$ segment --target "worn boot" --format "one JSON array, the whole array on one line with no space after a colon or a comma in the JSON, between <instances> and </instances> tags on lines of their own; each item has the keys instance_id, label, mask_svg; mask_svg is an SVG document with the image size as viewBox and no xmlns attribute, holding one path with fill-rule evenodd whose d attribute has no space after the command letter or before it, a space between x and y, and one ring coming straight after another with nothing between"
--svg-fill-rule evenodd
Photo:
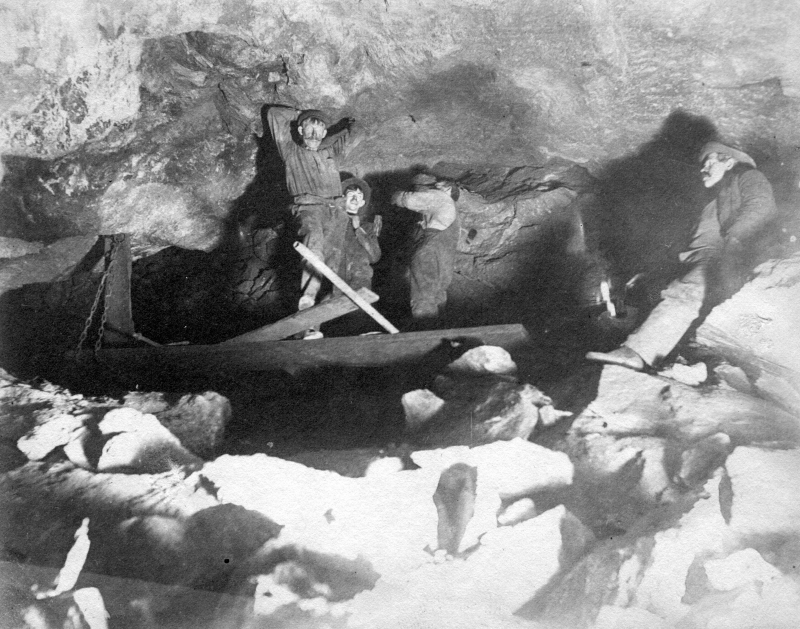
<instances>
[{"instance_id":1,"label":"worn boot","mask_svg":"<svg viewBox=\"0 0 800 629\"><path fill-rule=\"evenodd\" d=\"M621 366L636 371L643 371L647 365L640 355L627 346L624 345L608 353L600 352L588 352L585 356L587 360L613 365Z\"/></svg>"}]
</instances>

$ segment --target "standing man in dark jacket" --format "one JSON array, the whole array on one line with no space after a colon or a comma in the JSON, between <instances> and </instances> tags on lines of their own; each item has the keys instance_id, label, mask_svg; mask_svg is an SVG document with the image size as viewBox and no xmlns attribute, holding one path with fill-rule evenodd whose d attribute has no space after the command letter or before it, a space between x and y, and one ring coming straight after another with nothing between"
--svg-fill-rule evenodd
<instances>
[{"instance_id":1,"label":"standing man in dark jacket","mask_svg":"<svg viewBox=\"0 0 800 629\"><path fill-rule=\"evenodd\" d=\"M411 317L417 327L425 327L439 317L447 301L447 290L453 278L456 252L460 233L460 225L455 203L459 196L459 188L452 181L436 178L431 175L421 174L415 177L413 190L396 192L391 200L394 205L418 212L421 216L414 239L409 267Z\"/></svg>"},{"instance_id":2,"label":"standing man in dark jacket","mask_svg":"<svg viewBox=\"0 0 800 629\"><path fill-rule=\"evenodd\" d=\"M338 162L362 139L362 135L355 127L353 119L343 119L337 126L342 130L328 135L328 122L323 113L317 110L300 111L290 107L272 106L267 113L268 123L279 153L285 164L288 189L293 198L292 214L299 222L298 236L307 247L333 269L339 269L348 219L344 207ZM315 305L322 279L308 266L304 265L298 311ZM297 141L292 134L292 124L297 120Z\"/></svg>"},{"instance_id":3,"label":"standing man in dark jacket","mask_svg":"<svg viewBox=\"0 0 800 629\"><path fill-rule=\"evenodd\" d=\"M762 173L757 170L754 160L742 151L718 142L708 142L698 156L702 166L701 173L705 187L718 189L716 198L703 209L688 250L678 256L688 270L681 278L672 282L662 293L662 300L638 329L629 336L621 347L608 353L588 352L587 359L603 363L619 365L639 371L652 367L670 353L700 314L702 306L711 298L716 301L730 297L742 286L746 270L747 248L776 216L777 212L771 185Z\"/></svg>"}]
</instances>

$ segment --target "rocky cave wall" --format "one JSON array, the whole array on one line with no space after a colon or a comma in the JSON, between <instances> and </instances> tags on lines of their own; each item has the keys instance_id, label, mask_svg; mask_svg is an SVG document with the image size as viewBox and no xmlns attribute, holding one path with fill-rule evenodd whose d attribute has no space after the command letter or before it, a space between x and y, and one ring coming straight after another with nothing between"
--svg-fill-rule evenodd
<instances>
[{"instance_id":1,"label":"rocky cave wall","mask_svg":"<svg viewBox=\"0 0 800 629\"><path fill-rule=\"evenodd\" d=\"M2 9L0 139L4 176L0 196L0 232L4 251L0 269L3 291L62 277L86 252L98 233L132 232L135 258L145 258L169 248L216 253L254 227L266 228L247 247L274 250L285 193L263 116L264 104L283 103L357 117L367 127L367 138L342 167L378 188L377 204L419 167L436 167L457 178L467 192L459 206L465 217L453 301L470 305L470 318L493 304L504 312L507 294L523 302L547 302L585 279L584 234L622 280L641 270L667 273L704 198L693 159L698 145L715 133L748 149L774 184L790 235L796 198L800 37L792 29L800 11L793 3L775 2L615 2L593 0L548 2L461 0L445 3L391 0L348 2L129 2L107 1L5 5ZM201 260L210 270L182 290L188 295L233 294L228 300L256 318L281 316L284 304L261 282L266 298L251 304L263 268L239 256L216 283L219 260ZM574 269L552 268L553 261L576 254Z\"/></svg>"}]
</instances>

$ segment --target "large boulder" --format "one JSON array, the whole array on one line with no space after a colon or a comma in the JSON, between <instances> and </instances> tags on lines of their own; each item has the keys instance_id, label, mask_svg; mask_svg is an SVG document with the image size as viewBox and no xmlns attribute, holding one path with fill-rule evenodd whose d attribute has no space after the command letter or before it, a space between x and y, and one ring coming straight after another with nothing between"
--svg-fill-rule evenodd
<instances>
[{"instance_id":1,"label":"large boulder","mask_svg":"<svg viewBox=\"0 0 800 629\"><path fill-rule=\"evenodd\" d=\"M769 399L795 412L800 412L800 321L797 315L797 305L800 301L800 252L786 259L767 261L755 270L755 277L730 299L714 309L696 332L696 341L703 348L724 358L744 371L757 392Z\"/></svg>"}]
</instances>

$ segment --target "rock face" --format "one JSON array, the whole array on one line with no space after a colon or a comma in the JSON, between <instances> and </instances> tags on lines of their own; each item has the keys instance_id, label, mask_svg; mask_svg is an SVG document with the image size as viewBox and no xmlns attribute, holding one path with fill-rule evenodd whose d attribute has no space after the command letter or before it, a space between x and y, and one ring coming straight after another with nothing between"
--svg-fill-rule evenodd
<instances>
[{"instance_id":1,"label":"rock face","mask_svg":"<svg viewBox=\"0 0 800 629\"><path fill-rule=\"evenodd\" d=\"M435 391L424 389L407 392L402 398L409 438L421 446L432 447L485 444L500 440L508 441L517 438L528 439L538 424L549 425L558 419L559 415L569 415L555 410L550 399L533 385L520 383L515 376L517 368L507 351L499 347L481 346L469 350L447 366L444 373L438 376L434 384Z\"/></svg>"},{"instance_id":2,"label":"rock face","mask_svg":"<svg viewBox=\"0 0 800 629\"><path fill-rule=\"evenodd\" d=\"M755 270L755 277L730 299L713 310L697 331L696 338L699 345L742 369L758 393L796 412L800 412L800 319L795 311L800 300L800 252L786 259L766 262Z\"/></svg>"},{"instance_id":3,"label":"rock face","mask_svg":"<svg viewBox=\"0 0 800 629\"><path fill-rule=\"evenodd\" d=\"M559 273L542 263L565 254L561 228L586 181L574 167L582 164L604 183L597 198L615 224L627 227L608 243L621 274L664 269L702 203L693 155L700 138L715 132L747 145L774 180L795 183L793 148L798 142L798 38L787 26L798 15L795 5L761 7L757 15L742 21L750 7L738 0L739 13L722 0L699 5L687 0L667 9L649 0L628 4L558 1L534 9L526 1L454 0L446 4L405 0L366 3L258 1L241 10L224 2L148 1L129 7L101 0L67 10L54 0L7 8L0 59L0 145L4 175L0 198L0 236L48 244L64 236L123 230L133 232L134 255L145 257L171 245L208 252L235 243L253 227L275 228L287 203L281 167L264 124L262 106L271 102L326 109L334 117L352 115L365 124L368 139L341 166L379 189L378 206L414 167L443 164L469 193L462 204L464 226L452 303L474 317L506 291L516 292L536 278L522 298L548 300L541 281ZM15 276L0 288L26 283ZM559 290L581 282L557 281Z\"/></svg>"}]
</instances>

